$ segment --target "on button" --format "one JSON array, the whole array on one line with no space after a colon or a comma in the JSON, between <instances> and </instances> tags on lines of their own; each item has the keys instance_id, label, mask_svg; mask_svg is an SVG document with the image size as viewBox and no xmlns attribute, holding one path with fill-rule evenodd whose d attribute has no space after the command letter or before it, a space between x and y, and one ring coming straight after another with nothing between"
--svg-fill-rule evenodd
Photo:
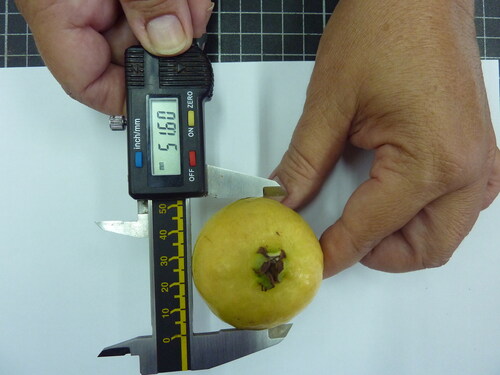
<instances>
[{"instance_id":1,"label":"on button","mask_svg":"<svg viewBox=\"0 0 500 375\"><path fill-rule=\"evenodd\" d=\"M188 113L188 126L195 126L195 114L193 110L189 110Z\"/></svg>"}]
</instances>

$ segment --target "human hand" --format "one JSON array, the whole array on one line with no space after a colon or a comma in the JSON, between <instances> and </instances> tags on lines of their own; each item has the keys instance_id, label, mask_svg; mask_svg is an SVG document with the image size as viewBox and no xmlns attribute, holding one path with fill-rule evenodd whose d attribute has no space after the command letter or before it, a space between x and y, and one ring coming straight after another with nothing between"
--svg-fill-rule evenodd
<instances>
[{"instance_id":1,"label":"human hand","mask_svg":"<svg viewBox=\"0 0 500 375\"><path fill-rule=\"evenodd\" d=\"M476 221L478 214L494 200L500 189L500 152L495 143L475 37L473 0L438 2L431 0L385 0L381 1L341 0L329 22L320 43L316 63L308 89L303 113L296 128L288 150L272 176L279 179L289 194L282 203L294 208L301 207L314 197L338 160L347 141L358 148L376 151L368 180L359 186L349 199L339 220L327 229L320 238L325 260L325 278L333 275L359 261L370 268L391 272L402 272L438 266L445 264Z\"/></svg>"},{"instance_id":2,"label":"human hand","mask_svg":"<svg viewBox=\"0 0 500 375\"><path fill-rule=\"evenodd\" d=\"M139 41L150 52L157 55L175 55L183 52L190 47L193 37L200 37L205 31L214 4L209 0L78 0L71 1L60 0L16 0L16 5L25 18L30 27L41 55L46 65L68 94L77 100L97 110L113 115L122 114L124 110L125 90L123 59L125 49Z\"/></svg>"}]
</instances>

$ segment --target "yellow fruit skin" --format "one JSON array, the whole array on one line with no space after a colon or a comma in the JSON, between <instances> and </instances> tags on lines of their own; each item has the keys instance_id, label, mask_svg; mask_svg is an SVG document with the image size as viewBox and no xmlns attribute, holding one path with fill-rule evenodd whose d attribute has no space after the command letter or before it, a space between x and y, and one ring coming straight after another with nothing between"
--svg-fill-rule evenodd
<instances>
[{"instance_id":1,"label":"yellow fruit skin","mask_svg":"<svg viewBox=\"0 0 500 375\"><path fill-rule=\"evenodd\" d=\"M312 230L300 215L278 202L265 198L247 198L235 202L225 207L209 219L199 234L194 250L192 263L193 269L193 279L198 290L213 312L224 321L238 329L261 329L270 328L287 322L309 304L321 284L323 271L323 256L319 242ZM282 280L273 288L263 292L254 269L259 258L257 252L260 247L268 248L270 252L282 249L286 252L285 267Z\"/></svg>"}]
</instances>

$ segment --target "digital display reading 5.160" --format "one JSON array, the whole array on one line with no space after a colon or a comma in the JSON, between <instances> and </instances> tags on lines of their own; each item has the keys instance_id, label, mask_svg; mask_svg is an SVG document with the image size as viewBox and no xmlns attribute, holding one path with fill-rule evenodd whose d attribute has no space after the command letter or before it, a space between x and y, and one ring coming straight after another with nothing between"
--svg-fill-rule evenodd
<instances>
[{"instance_id":1,"label":"digital display reading 5.160","mask_svg":"<svg viewBox=\"0 0 500 375\"><path fill-rule=\"evenodd\" d=\"M150 143L152 168L152 176L160 176L181 175L179 122L179 107L177 98L149 98Z\"/></svg>"}]
</instances>

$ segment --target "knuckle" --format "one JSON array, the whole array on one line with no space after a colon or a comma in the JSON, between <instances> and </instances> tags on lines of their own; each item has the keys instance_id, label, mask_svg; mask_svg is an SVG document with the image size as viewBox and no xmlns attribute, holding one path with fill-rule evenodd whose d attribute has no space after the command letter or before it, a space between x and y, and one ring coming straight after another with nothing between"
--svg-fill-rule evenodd
<instances>
[{"instance_id":1,"label":"knuckle","mask_svg":"<svg viewBox=\"0 0 500 375\"><path fill-rule=\"evenodd\" d=\"M138 12L144 16L147 20L151 18L155 17L159 14L174 12L177 8L177 6L181 3L177 1L153 0L121 0L122 4L126 5L129 9Z\"/></svg>"},{"instance_id":2,"label":"knuckle","mask_svg":"<svg viewBox=\"0 0 500 375\"><path fill-rule=\"evenodd\" d=\"M312 181L316 180L321 174L319 170L315 166L312 160L304 153L297 147L293 143L289 145L289 149L286 153L286 162L287 170L286 174L293 179L299 179L305 181Z\"/></svg>"},{"instance_id":3,"label":"knuckle","mask_svg":"<svg viewBox=\"0 0 500 375\"><path fill-rule=\"evenodd\" d=\"M441 190L440 186L444 179L449 177L440 176L436 168L437 163L434 156L430 156L428 152L422 152L423 148L419 147L413 150L409 147L404 147L393 145L384 145L380 150L376 163L372 169L372 175L381 178L389 178L396 181L399 186L406 189L414 194L426 197L429 195L435 196L441 194L435 190Z\"/></svg>"},{"instance_id":4,"label":"knuckle","mask_svg":"<svg viewBox=\"0 0 500 375\"><path fill-rule=\"evenodd\" d=\"M299 149L291 144L284 156L280 164L273 174L281 181L280 184L285 187L287 194L287 204L297 208L302 206L312 199L314 195L319 189L324 179L320 177L320 171L314 166L313 162L308 159L306 155L300 152Z\"/></svg>"},{"instance_id":5,"label":"knuckle","mask_svg":"<svg viewBox=\"0 0 500 375\"><path fill-rule=\"evenodd\" d=\"M61 84L61 86L67 95L73 99L76 100L80 101L79 99L79 95L76 95L74 91L74 90L67 85L63 84Z\"/></svg>"},{"instance_id":6,"label":"knuckle","mask_svg":"<svg viewBox=\"0 0 500 375\"><path fill-rule=\"evenodd\" d=\"M491 168L494 159L495 139L490 121L481 121L465 122L461 121L455 128L459 130L458 134L450 134L445 137L436 137L437 144L434 148L437 155L435 168L437 173L437 177L450 184L457 183L462 186L467 185L485 175Z\"/></svg>"},{"instance_id":7,"label":"knuckle","mask_svg":"<svg viewBox=\"0 0 500 375\"><path fill-rule=\"evenodd\" d=\"M447 264L451 257L445 257L432 256L428 257L423 257L422 260L422 269L438 268L443 266Z\"/></svg>"},{"instance_id":8,"label":"knuckle","mask_svg":"<svg viewBox=\"0 0 500 375\"><path fill-rule=\"evenodd\" d=\"M364 237L362 233L354 233L353 226L346 222L343 216L338 221L339 226L342 236L345 240L344 246L348 249L354 259L360 259L364 257L372 250L376 243L368 238L362 238ZM366 232L364 236L367 236Z\"/></svg>"},{"instance_id":9,"label":"knuckle","mask_svg":"<svg viewBox=\"0 0 500 375\"><path fill-rule=\"evenodd\" d=\"M464 160L459 153L454 150L446 150L445 146L437 148L432 157L427 161L428 175L428 184L427 188L437 187L439 192L447 191L451 187L457 186L464 177L464 172L467 168L467 160Z\"/></svg>"},{"instance_id":10,"label":"knuckle","mask_svg":"<svg viewBox=\"0 0 500 375\"><path fill-rule=\"evenodd\" d=\"M412 126L405 128L393 142L383 146L387 148L393 148L387 153L389 161L388 165L392 171L409 178L411 183L419 190L434 190L438 193L442 193L468 185L487 174L493 164L495 149L495 139L488 122L475 119L465 120L450 115L452 123L430 130L428 126ZM426 123L433 124L437 123L430 117Z\"/></svg>"},{"instance_id":11,"label":"knuckle","mask_svg":"<svg viewBox=\"0 0 500 375\"><path fill-rule=\"evenodd\" d=\"M415 181L419 189L424 190L436 190L437 193L442 193L457 189L470 184L485 174L485 171L491 163L488 154L489 145L483 141L472 139L467 140L463 139L459 140L455 139L451 140L440 137L432 141L429 146L423 146L415 175Z\"/></svg>"},{"instance_id":12,"label":"knuckle","mask_svg":"<svg viewBox=\"0 0 500 375\"><path fill-rule=\"evenodd\" d=\"M36 33L44 27L45 27L46 23L58 19L54 16L57 16L61 8L65 4L61 4L55 0L47 0L43 1L39 1L35 2L29 1L23 1L16 4L21 7L19 9L21 13L22 13L33 32L36 38Z\"/></svg>"},{"instance_id":13,"label":"knuckle","mask_svg":"<svg viewBox=\"0 0 500 375\"><path fill-rule=\"evenodd\" d=\"M468 221L470 213L464 212L460 213L461 218L446 216L447 224L441 223L436 226L442 228L441 233L432 232L431 228L429 234L435 239L431 242L428 240L420 244L421 263L423 268L435 268L444 266L451 258L454 252L470 229L472 227Z\"/></svg>"}]
</instances>

